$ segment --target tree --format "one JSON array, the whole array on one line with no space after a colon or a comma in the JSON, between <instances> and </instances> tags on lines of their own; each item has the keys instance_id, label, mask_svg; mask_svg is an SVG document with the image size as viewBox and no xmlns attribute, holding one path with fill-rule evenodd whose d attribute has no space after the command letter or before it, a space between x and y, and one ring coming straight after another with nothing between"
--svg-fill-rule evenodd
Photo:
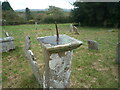
<instances>
[{"instance_id":1,"label":"tree","mask_svg":"<svg viewBox=\"0 0 120 90\"><path fill-rule=\"evenodd\" d=\"M9 10L13 11L13 10L9 2L7 1L3 2L2 3L2 10L5 11Z\"/></svg>"},{"instance_id":2,"label":"tree","mask_svg":"<svg viewBox=\"0 0 120 90\"><path fill-rule=\"evenodd\" d=\"M58 23L63 23L67 21L68 16L64 14L66 13L60 8L53 6L49 6L49 8L45 15L44 16L42 20L42 22L49 23L54 23L56 21Z\"/></svg>"},{"instance_id":3,"label":"tree","mask_svg":"<svg viewBox=\"0 0 120 90\"><path fill-rule=\"evenodd\" d=\"M14 13L14 11L10 5L11 4L7 1L3 2L2 3L2 25L12 25L24 23L24 19L19 17L16 13L15 11Z\"/></svg>"},{"instance_id":4,"label":"tree","mask_svg":"<svg viewBox=\"0 0 120 90\"><path fill-rule=\"evenodd\" d=\"M105 2L102 3L98 2L90 3L86 2L82 3L78 2L76 2L73 4L75 8L72 10L72 15L74 22L78 22L76 23L80 22L82 25L93 26L114 26L118 24L118 18L117 20L118 16L118 10L119 12L117 5L118 7L118 3L113 3L109 2L105 3Z\"/></svg>"},{"instance_id":5,"label":"tree","mask_svg":"<svg viewBox=\"0 0 120 90\"><path fill-rule=\"evenodd\" d=\"M31 13L29 8L26 8L25 13L26 19L28 22L31 18L32 19Z\"/></svg>"}]
</instances>

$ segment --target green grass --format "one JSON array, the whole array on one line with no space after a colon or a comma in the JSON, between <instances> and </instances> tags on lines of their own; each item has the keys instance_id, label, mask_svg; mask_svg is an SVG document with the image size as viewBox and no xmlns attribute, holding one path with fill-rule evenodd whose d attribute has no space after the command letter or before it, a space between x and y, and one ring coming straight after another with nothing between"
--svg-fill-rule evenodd
<instances>
[{"instance_id":1,"label":"green grass","mask_svg":"<svg viewBox=\"0 0 120 90\"><path fill-rule=\"evenodd\" d=\"M77 39L82 41L83 45L77 49L73 50L74 55L73 53L72 67L71 80L70 87L73 88L117 88L118 86L118 67L115 61L116 55L116 44L118 40L117 33L118 33L117 29L113 29L116 31L114 32L109 32L107 31L111 29L110 28L106 28L88 27L80 27L78 28L80 33L80 35L75 35L74 33L70 33L69 30L69 24L58 24L58 26L60 34L66 34ZM3 26L3 30L7 31L10 35L11 33L15 40L16 49L12 51L5 53L3 53L2 58L2 83L4 88L39 88L42 87L38 85L32 72L31 68L24 55L24 46L25 36L28 35L31 37L32 45L32 50L35 55L36 58L38 63L43 64L43 60L42 49L36 39L37 37L48 36L54 34L55 34L55 26L52 24L41 24L37 26L38 30L35 30L35 26L33 25L25 25L7 26ZM94 40L98 42L100 47L100 51L89 50L88 51L87 40ZM2 36L4 37L4 32Z\"/></svg>"}]
</instances>

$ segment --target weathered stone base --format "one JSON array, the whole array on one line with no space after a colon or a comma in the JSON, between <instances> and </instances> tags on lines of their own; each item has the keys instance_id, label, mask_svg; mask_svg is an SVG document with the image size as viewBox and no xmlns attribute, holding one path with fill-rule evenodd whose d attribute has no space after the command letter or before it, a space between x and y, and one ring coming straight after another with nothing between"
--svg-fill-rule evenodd
<instances>
[{"instance_id":1,"label":"weathered stone base","mask_svg":"<svg viewBox=\"0 0 120 90\"><path fill-rule=\"evenodd\" d=\"M44 79L43 82L44 80L43 87L46 88L65 88L69 87L69 82L71 71L72 54L72 51L65 51L67 52L63 52L51 54L49 56L49 61L48 59L49 63L48 66L44 66L48 68L47 69L49 70L45 71L45 75L43 79ZM47 76L48 75L50 76Z\"/></svg>"}]
</instances>

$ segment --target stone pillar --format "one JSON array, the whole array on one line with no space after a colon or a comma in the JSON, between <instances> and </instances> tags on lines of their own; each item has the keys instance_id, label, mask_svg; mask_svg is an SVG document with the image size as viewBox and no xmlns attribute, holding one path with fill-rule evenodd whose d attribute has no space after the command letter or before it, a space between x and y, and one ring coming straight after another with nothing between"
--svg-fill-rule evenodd
<instances>
[{"instance_id":1,"label":"stone pillar","mask_svg":"<svg viewBox=\"0 0 120 90\"><path fill-rule=\"evenodd\" d=\"M56 36L54 36L42 37L38 38L38 40L41 44L43 48L44 55L45 67L45 72L43 76L43 88L68 88L69 86L71 70L72 56L72 50L82 45L82 42L70 37L66 35L60 35L59 40L59 42L56 42Z\"/></svg>"}]
</instances>

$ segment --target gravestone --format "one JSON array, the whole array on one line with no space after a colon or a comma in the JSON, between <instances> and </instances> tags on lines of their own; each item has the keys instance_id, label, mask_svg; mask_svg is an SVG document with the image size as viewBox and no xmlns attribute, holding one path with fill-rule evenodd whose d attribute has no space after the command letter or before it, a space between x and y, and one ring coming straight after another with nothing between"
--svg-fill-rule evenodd
<instances>
[{"instance_id":1,"label":"gravestone","mask_svg":"<svg viewBox=\"0 0 120 90\"><path fill-rule=\"evenodd\" d=\"M73 31L74 29L75 34L79 34L78 29L77 27L73 26Z\"/></svg>"},{"instance_id":2,"label":"gravestone","mask_svg":"<svg viewBox=\"0 0 120 90\"><path fill-rule=\"evenodd\" d=\"M35 22L35 25L37 31L37 22Z\"/></svg>"},{"instance_id":3,"label":"gravestone","mask_svg":"<svg viewBox=\"0 0 120 90\"><path fill-rule=\"evenodd\" d=\"M25 43L24 52L26 57L29 58L27 51L30 50L31 44L30 38L31 37L27 36L25 38Z\"/></svg>"},{"instance_id":4,"label":"gravestone","mask_svg":"<svg viewBox=\"0 0 120 90\"><path fill-rule=\"evenodd\" d=\"M88 49L97 50L99 50L99 47L97 42L92 40L88 40Z\"/></svg>"},{"instance_id":5,"label":"gravestone","mask_svg":"<svg viewBox=\"0 0 120 90\"><path fill-rule=\"evenodd\" d=\"M30 38L31 37L27 36L25 38L25 56L27 57L28 61L30 64L32 68L33 73L39 84L42 85L42 76L40 75L40 71L38 65L36 61L36 57L35 59L33 52L30 50L31 44Z\"/></svg>"},{"instance_id":6,"label":"gravestone","mask_svg":"<svg viewBox=\"0 0 120 90\"><path fill-rule=\"evenodd\" d=\"M69 32L73 32L73 28L72 24L70 24L70 28Z\"/></svg>"},{"instance_id":7,"label":"gravestone","mask_svg":"<svg viewBox=\"0 0 120 90\"><path fill-rule=\"evenodd\" d=\"M25 50L29 50L31 46L31 43L30 38L31 37L27 36L25 38Z\"/></svg>"},{"instance_id":8,"label":"gravestone","mask_svg":"<svg viewBox=\"0 0 120 90\"><path fill-rule=\"evenodd\" d=\"M1 49L0 47L0 52L7 52L11 50L15 49L14 40L14 38L12 37L3 37L5 38L0 38L0 45Z\"/></svg>"},{"instance_id":9,"label":"gravestone","mask_svg":"<svg viewBox=\"0 0 120 90\"><path fill-rule=\"evenodd\" d=\"M40 72L37 62L36 63L35 58L33 52L31 50L27 50L28 55L27 53L29 61L29 62L32 68L33 73L36 79L41 86L43 84L42 79L42 75L41 77Z\"/></svg>"},{"instance_id":10,"label":"gravestone","mask_svg":"<svg viewBox=\"0 0 120 90\"><path fill-rule=\"evenodd\" d=\"M59 35L59 37L58 41L56 40L57 36L56 35L54 36L38 37L37 39L40 43L43 48L44 56L45 68L45 72L43 76L43 88L67 88L69 87L70 79L71 70L72 58L72 50L77 48L78 47L82 45L82 42L75 39L66 35Z\"/></svg>"},{"instance_id":11,"label":"gravestone","mask_svg":"<svg viewBox=\"0 0 120 90\"><path fill-rule=\"evenodd\" d=\"M117 58L116 59L118 64L120 64L120 42L118 42L117 45L117 51L116 49Z\"/></svg>"},{"instance_id":12,"label":"gravestone","mask_svg":"<svg viewBox=\"0 0 120 90\"><path fill-rule=\"evenodd\" d=\"M9 36L8 32L5 32L6 37L10 37Z\"/></svg>"}]
</instances>

